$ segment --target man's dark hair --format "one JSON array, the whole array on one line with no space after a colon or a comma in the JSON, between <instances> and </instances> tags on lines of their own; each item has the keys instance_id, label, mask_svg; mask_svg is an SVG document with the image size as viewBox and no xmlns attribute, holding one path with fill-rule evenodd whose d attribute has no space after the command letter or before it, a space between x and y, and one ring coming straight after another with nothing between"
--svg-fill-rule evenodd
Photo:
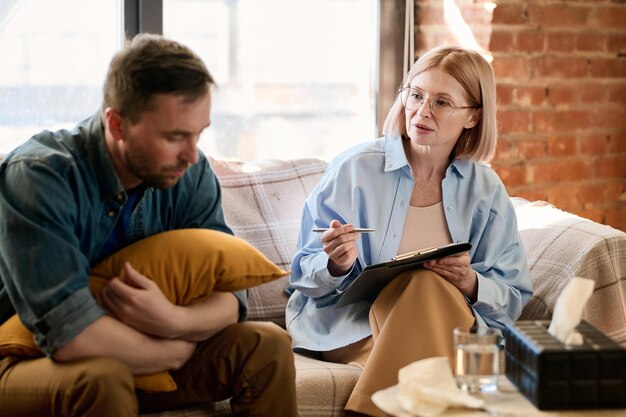
<instances>
[{"instance_id":1,"label":"man's dark hair","mask_svg":"<svg viewBox=\"0 0 626 417\"><path fill-rule=\"evenodd\" d=\"M207 93L213 84L214 80L203 62L197 55L186 46L158 35L146 34L138 34L121 51L114 56L110 64L104 86L104 96L102 110L110 106L129 119L131 123L136 123L143 111L151 109L152 100L156 94L171 94L183 96L187 100L191 102Z\"/></svg>"}]
</instances>

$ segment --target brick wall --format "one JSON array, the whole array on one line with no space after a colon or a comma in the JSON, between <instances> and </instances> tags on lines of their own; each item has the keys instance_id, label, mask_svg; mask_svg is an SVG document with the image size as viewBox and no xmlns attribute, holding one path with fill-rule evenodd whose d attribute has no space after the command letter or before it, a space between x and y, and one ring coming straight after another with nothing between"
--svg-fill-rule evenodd
<instances>
[{"instance_id":1,"label":"brick wall","mask_svg":"<svg viewBox=\"0 0 626 417\"><path fill-rule=\"evenodd\" d=\"M497 156L492 164L505 184L510 195L524 197L531 200L545 200L563 209L593 220L626 231L626 3L622 1L595 0L533 1L504 0L493 2L462 0L416 0L416 54L442 43L452 43L468 47L477 46L493 58L492 64L496 74L499 109L500 136Z\"/></svg>"}]
</instances>

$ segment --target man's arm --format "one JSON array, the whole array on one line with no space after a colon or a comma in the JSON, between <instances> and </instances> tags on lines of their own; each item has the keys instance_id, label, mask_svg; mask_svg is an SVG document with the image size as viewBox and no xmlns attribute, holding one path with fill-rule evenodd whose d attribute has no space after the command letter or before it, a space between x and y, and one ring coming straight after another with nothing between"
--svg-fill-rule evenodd
<instances>
[{"instance_id":1,"label":"man's arm","mask_svg":"<svg viewBox=\"0 0 626 417\"><path fill-rule=\"evenodd\" d=\"M161 339L148 336L131 328L111 317L103 316L90 324L77 336L53 354L54 359L64 362L91 356L107 356L117 359L128 366L134 374L144 374L177 369L184 365L195 349L195 343L182 340Z\"/></svg>"},{"instance_id":2,"label":"man's arm","mask_svg":"<svg viewBox=\"0 0 626 417\"><path fill-rule=\"evenodd\" d=\"M130 264L126 262L125 267L126 283L118 278L113 279L104 288L100 297L100 302L103 307L118 319L124 323L143 333L163 338L196 341L205 340L227 326L237 322L239 315L239 302L233 293L225 292L216 292L207 297L197 300L186 306L178 306L171 303L164 295L156 283L134 269Z\"/></svg>"}]
</instances>

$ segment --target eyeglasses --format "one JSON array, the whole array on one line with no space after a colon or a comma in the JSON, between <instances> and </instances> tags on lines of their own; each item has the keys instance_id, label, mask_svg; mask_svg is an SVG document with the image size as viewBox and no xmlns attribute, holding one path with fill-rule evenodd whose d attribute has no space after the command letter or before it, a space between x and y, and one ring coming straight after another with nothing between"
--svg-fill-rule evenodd
<instances>
[{"instance_id":1,"label":"eyeglasses","mask_svg":"<svg viewBox=\"0 0 626 417\"><path fill-rule=\"evenodd\" d=\"M461 106L459 107L455 106L453 102L445 98L435 96L427 99L429 104L430 110L434 117L440 119L446 119L450 118L456 109L479 108L481 106ZM403 105L408 110L418 110L423 104L426 99L419 90L409 87L404 87L399 92Z\"/></svg>"}]
</instances>

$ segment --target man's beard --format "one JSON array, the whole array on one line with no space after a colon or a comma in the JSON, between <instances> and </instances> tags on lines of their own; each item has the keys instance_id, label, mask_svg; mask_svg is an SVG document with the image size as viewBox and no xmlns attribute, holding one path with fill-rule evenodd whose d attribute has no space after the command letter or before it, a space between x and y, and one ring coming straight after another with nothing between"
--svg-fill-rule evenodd
<instances>
[{"instance_id":1,"label":"man's beard","mask_svg":"<svg viewBox=\"0 0 626 417\"><path fill-rule=\"evenodd\" d=\"M159 189L165 189L174 186L180 178L173 173L189 168L189 164L185 163L181 163L177 166L163 167L156 174L153 170L150 164L150 160L144 157L136 155L135 153L129 150L124 157L127 168L133 175L141 180L148 187Z\"/></svg>"}]
</instances>

